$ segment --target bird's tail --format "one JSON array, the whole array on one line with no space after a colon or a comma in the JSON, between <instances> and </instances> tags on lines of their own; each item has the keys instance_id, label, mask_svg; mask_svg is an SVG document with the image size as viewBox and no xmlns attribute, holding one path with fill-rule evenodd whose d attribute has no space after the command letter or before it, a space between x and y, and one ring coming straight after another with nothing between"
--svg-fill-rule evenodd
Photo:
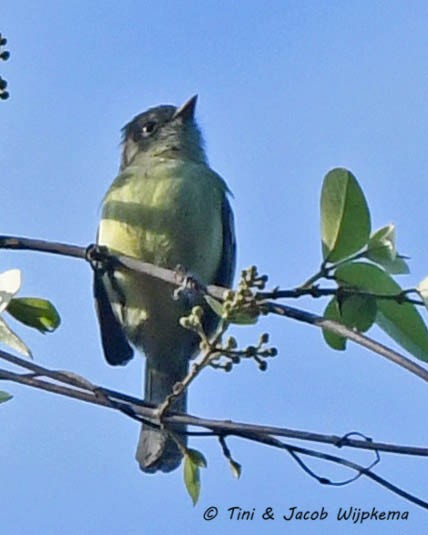
<instances>
[{"instance_id":1,"label":"bird's tail","mask_svg":"<svg viewBox=\"0 0 428 535\"><path fill-rule=\"evenodd\" d=\"M170 472L179 466L182 456L176 442L166 432L147 425L143 424L136 453L136 458L142 471L149 473L153 473L159 470L163 472ZM145 401L155 404L161 404L171 392L175 384L183 379L187 373L188 363L186 359L181 360L179 367L172 370L160 369L151 359L147 357L145 371ZM171 406L172 411L186 412L187 392L177 398ZM186 425L175 425L170 431L182 432L186 430ZM185 435L179 435L179 439L185 445L187 441Z\"/></svg>"}]
</instances>

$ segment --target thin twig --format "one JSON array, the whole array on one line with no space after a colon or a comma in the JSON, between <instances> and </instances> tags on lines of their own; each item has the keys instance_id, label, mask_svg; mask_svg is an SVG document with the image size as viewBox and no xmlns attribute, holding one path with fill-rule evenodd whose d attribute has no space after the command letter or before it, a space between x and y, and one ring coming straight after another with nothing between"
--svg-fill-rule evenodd
<instances>
[{"instance_id":1,"label":"thin twig","mask_svg":"<svg viewBox=\"0 0 428 535\"><path fill-rule=\"evenodd\" d=\"M386 480L369 469L346 459L322 452L315 451L284 443L272 437L267 437L253 436L252 439L257 442L283 449L287 451L291 454L296 453L313 457L344 466L356 471L362 475L366 476L385 488L411 502L425 509L428 509L428 502L425 501L407 492ZM323 482L327 484L327 479Z\"/></svg>"},{"instance_id":2,"label":"thin twig","mask_svg":"<svg viewBox=\"0 0 428 535\"><path fill-rule=\"evenodd\" d=\"M260 300L279 299L297 299L304 296L309 296L315 298L334 296L340 296L342 297L351 296L372 297L379 300L393 301L399 304L407 303L419 306L425 306L424 302L420 299L415 299L405 296L408 294L417 291L414 289L403 290L396 294L392 294L376 293L356 288L348 288L344 287L336 288L321 288L318 286L312 286L310 287L299 287L292 289L275 289L271 291L257 292L256 298Z\"/></svg>"},{"instance_id":3,"label":"thin twig","mask_svg":"<svg viewBox=\"0 0 428 535\"><path fill-rule=\"evenodd\" d=\"M287 317L312 325L325 329L333 333L348 339L391 361L424 380L428 382L428 370L401 354L358 332L349 329L340 323L333 320L326 319L315 314L292 307L272 302L266 302L261 305L266 313L271 313Z\"/></svg>"}]
</instances>

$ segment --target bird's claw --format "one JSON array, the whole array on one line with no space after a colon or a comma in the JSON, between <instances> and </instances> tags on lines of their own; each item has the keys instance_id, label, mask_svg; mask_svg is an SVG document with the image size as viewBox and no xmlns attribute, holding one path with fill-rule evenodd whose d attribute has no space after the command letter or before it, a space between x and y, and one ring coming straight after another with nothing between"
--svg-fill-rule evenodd
<instances>
[{"instance_id":1,"label":"bird's claw","mask_svg":"<svg viewBox=\"0 0 428 535\"><path fill-rule=\"evenodd\" d=\"M204 290L204 287L197 278L185 269L182 265L178 265L175 270L177 281L181 284L173 291L173 299L177 301L182 300L190 306L192 306L196 304Z\"/></svg>"}]
</instances>

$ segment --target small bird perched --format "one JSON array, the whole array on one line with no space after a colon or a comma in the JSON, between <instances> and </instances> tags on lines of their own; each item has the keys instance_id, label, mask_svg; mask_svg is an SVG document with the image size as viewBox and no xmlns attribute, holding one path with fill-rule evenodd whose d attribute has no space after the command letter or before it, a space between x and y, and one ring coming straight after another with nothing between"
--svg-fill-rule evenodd
<instances>
[{"instance_id":1,"label":"small bird perched","mask_svg":"<svg viewBox=\"0 0 428 535\"><path fill-rule=\"evenodd\" d=\"M213 284L229 287L233 278L236 253L233 216L227 196L229 191L223 179L209 167L203 146L202 136L194 118L197 95L179 107L164 105L152 108L137 116L123 128L123 147L119 173L104 197L97 238L98 244L108 247L110 252L125 255L166 268L174 269L179 265L204 285ZM105 359L112 365L124 365L134 356L131 344L147 356L145 375L145 401L158 405L171 393L174 385L187 375L190 359L197 354L200 340L196 334L179 326L179 318L189 312L194 303L173 299L174 287L162 281L125 269L94 273L94 292ZM146 472L171 471L180 464L182 456L177 444L166 431L143 425L136 454L141 469ZM206 332L213 333L219 319L207 308L203 319ZM171 405L172 410L186 412L186 392ZM181 434L186 427L177 425L173 430ZM185 434L179 438L186 445Z\"/></svg>"}]
</instances>

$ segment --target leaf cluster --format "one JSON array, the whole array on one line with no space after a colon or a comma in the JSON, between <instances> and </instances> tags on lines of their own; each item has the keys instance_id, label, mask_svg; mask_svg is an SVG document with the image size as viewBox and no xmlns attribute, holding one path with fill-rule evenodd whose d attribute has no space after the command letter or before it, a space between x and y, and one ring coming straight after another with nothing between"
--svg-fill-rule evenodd
<instances>
[{"instance_id":1,"label":"leaf cluster","mask_svg":"<svg viewBox=\"0 0 428 535\"><path fill-rule=\"evenodd\" d=\"M321 197L321 233L323 260L319 273L309 280L309 286L323 278L336 284L337 292L327 305L324 312L325 318L339 321L351 329L361 332L367 332L375 323L400 345L419 359L428 361L428 332L425 323L415 306L407 296L414 291L423 297L426 286L422 283L418 288L404 291L392 276L409 273L409 268L404 256L399 254L396 247L396 235L394 225L390 224L372 232L370 211L363 192L355 176L349 170L338 168L329 172L324 179ZM345 338L324 330L324 338L331 347L337 350L345 350L347 341Z\"/></svg>"}]
</instances>

